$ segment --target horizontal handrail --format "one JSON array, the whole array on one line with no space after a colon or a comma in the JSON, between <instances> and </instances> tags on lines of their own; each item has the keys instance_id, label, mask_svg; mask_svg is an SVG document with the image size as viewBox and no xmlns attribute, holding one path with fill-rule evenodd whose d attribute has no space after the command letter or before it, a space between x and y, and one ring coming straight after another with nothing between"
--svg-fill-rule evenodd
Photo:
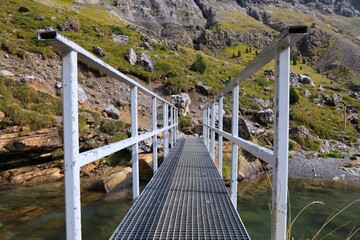
<instances>
[{"instance_id":1,"label":"horizontal handrail","mask_svg":"<svg viewBox=\"0 0 360 240\"><path fill-rule=\"evenodd\" d=\"M252 142L239 137L235 137L230 134L230 133L214 128L207 124L203 124L207 127L218 134L224 137L233 143L237 144L239 146L243 149L247 151L256 157L261 159L269 164L273 165L275 164L273 151L264 147L260 146L259 145Z\"/></svg>"},{"instance_id":2,"label":"horizontal handrail","mask_svg":"<svg viewBox=\"0 0 360 240\"><path fill-rule=\"evenodd\" d=\"M286 48L302 39L307 33L307 26L291 26L284 29L272 42L269 46L268 46L248 65L237 75L235 76L234 80L229 83L222 91L215 96L211 102L204 107L211 106L211 103L218 101L220 97L225 95L231 92L234 87L239 84L252 75L258 70L264 66L273 59L278 48Z\"/></svg>"},{"instance_id":3,"label":"horizontal handrail","mask_svg":"<svg viewBox=\"0 0 360 240\"><path fill-rule=\"evenodd\" d=\"M99 71L124 83L132 87L137 86L139 91L156 98L167 104L172 107L176 108L173 104L162 98L134 80L119 71L102 60L92 54L77 44L71 41L56 31L47 31L38 33L38 40L45 42L58 49L64 52L74 51L78 53L78 61L82 62L90 67Z\"/></svg>"},{"instance_id":4,"label":"horizontal handrail","mask_svg":"<svg viewBox=\"0 0 360 240\"><path fill-rule=\"evenodd\" d=\"M149 132L139 135L135 137L132 137L113 143L94 149L83 152L79 155L80 166L83 166L88 164L115 152L122 150L131 146L146 139L150 138L170 129L176 127L176 124L173 124L173 125Z\"/></svg>"}]
</instances>

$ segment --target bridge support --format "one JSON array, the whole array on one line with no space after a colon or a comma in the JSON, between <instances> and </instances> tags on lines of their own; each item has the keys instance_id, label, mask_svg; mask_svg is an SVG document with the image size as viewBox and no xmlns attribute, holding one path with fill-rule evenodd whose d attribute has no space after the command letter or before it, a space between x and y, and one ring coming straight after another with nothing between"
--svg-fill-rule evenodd
<instances>
[{"instance_id":1,"label":"bridge support","mask_svg":"<svg viewBox=\"0 0 360 240\"><path fill-rule=\"evenodd\" d=\"M211 130L210 129L211 134L210 149L210 154L214 162L215 160L215 131ZM215 103L214 101L211 105L211 127L214 128L215 128Z\"/></svg>"},{"instance_id":2,"label":"bridge support","mask_svg":"<svg viewBox=\"0 0 360 240\"><path fill-rule=\"evenodd\" d=\"M222 164L223 146L223 136L219 134L218 135L218 171L221 177L222 177ZM218 110L218 127L221 132L223 129L223 97L222 95L219 99Z\"/></svg>"},{"instance_id":3,"label":"bridge support","mask_svg":"<svg viewBox=\"0 0 360 240\"><path fill-rule=\"evenodd\" d=\"M65 185L66 223L66 235L67 239L81 239L81 209L80 194L81 196L80 187L80 166L77 160L79 155L79 145L78 122L78 98L77 63L77 53L73 51L63 53L62 61L63 91L63 111L64 151Z\"/></svg>"},{"instance_id":4,"label":"bridge support","mask_svg":"<svg viewBox=\"0 0 360 240\"><path fill-rule=\"evenodd\" d=\"M158 148L157 143L158 145L157 139L157 135L154 135L152 139L152 144L153 150L152 148L153 154L152 152L153 164L153 169L154 175L157 171L158 167L158 157L157 150ZM157 102L155 97L152 97L152 130L155 131L157 130Z\"/></svg>"},{"instance_id":5,"label":"bridge support","mask_svg":"<svg viewBox=\"0 0 360 240\"><path fill-rule=\"evenodd\" d=\"M272 221L272 240L281 239L286 239L287 221L287 204L288 182L288 158L289 112L290 64L290 47L278 48L276 52L275 61L275 107L274 144L274 162L275 160L272 186L273 184L272 207L273 218Z\"/></svg>"},{"instance_id":6,"label":"bridge support","mask_svg":"<svg viewBox=\"0 0 360 240\"><path fill-rule=\"evenodd\" d=\"M232 151L231 172L231 186L230 197L235 209L237 209L237 197L238 175L238 150L239 146L237 144L233 143L232 144ZM237 138L238 136L238 125L239 103L239 85L237 85L233 88L232 93L232 137Z\"/></svg>"},{"instance_id":7,"label":"bridge support","mask_svg":"<svg viewBox=\"0 0 360 240\"><path fill-rule=\"evenodd\" d=\"M165 132L164 130L163 140L164 158L165 159L169 152L169 145L168 134L168 130L166 130ZM167 128L168 126L168 105L169 104L165 103L163 105L163 127Z\"/></svg>"},{"instance_id":8,"label":"bridge support","mask_svg":"<svg viewBox=\"0 0 360 240\"><path fill-rule=\"evenodd\" d=\"M132 147L132 174L133 196L133 200L135 201L139 195L139 155L138 142L136 142ZM138 105L137 92L137 86L133 86L132 88L131 86L131 137L135 139L138 135L138 114L137 109Z\"/></svg>"}]
</instances>

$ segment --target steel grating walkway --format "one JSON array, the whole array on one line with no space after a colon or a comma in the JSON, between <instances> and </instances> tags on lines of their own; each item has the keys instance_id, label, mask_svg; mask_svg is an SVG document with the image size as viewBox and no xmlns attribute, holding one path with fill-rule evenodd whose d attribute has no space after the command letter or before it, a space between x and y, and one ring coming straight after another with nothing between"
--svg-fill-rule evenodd
<instances>
[{"instance_id":1,"label":"steel grating walkway","mask_svg":"<svg viewBox=\"0 0 360 240\"><path fill-rule=\"evenodd\" d=\"M189 137L184 139L179 140L157 172L141 194L113 234L110 239L250 239L242 222L237 212L233 207L226 188L209 154L205 145L201 139Z\"/></svg>"}]
</instances>

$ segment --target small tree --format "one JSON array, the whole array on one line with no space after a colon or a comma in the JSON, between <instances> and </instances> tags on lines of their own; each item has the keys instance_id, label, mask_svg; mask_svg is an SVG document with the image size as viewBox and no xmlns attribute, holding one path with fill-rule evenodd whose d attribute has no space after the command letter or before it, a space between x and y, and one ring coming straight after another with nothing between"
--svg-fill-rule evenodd
<instances>
[{"instance_id":1,"label":"small tree","mask_svg":"<svg viewBox=\"0 0 360 240\"><path fill-rule=\"evenodd\" d=\"M241 57L241 53L239 49L237 55L239 57Z\"/></svg>"},{"instance_id":2,"label":"small tree","mask_svg":"<svg viewBox=\"0 0 360 240\"><path fill-rule=\"evenodd\" d=\"M206 65L203 58L201 54L197 54L194 63L190 66L190 70L201 73L202 74L204 73L206 69Z\"/></svg>"},{"instance_id":3,"label":"small tree","mask_svg":"<svg viewBox=\"0 0 360 240\"><path fill-rule=\"evenodd\" d=\"M299 96L295 89L292 87L290 87L290 104L292 105L298 102L299 102Z\"/></svg>"},{"instance_id":4,"label":"small tree","mask_svg":"<svg viewBox=\"0 0 360 240\"><path fill-rule=\"evenodd\" d=\"M232 54L232 58L236 58L236 56L234 52Z\"/></svg>"},{"instance_id":5,"label":"small tree","mask_svg":"<svg viewBox=\"0 0 360 240\"><path fill-rule=\"evenodd\" d=\"M249 50L246 46L246 53L249 53Z\"/></svg>"}]
</instances>

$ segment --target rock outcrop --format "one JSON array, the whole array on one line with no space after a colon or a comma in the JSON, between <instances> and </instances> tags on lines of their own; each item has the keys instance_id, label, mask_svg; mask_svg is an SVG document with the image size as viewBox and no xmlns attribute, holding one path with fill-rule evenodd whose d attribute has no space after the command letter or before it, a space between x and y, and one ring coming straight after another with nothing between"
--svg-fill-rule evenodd
<instances>
[{"instance_id":1,"label":"rock outcrop","mask_svg":"<svg viewBox=\"0 0 360 240\"><path fill-rule=\"evenodd\" d=\"M182 93L178 95L173 95L171 96L172 102L175 106L176 107L178 108L178 112L179 116L185 116L189 113L190 109L191 100L188 94L186 93Z\"/></svg>"}]
</instances>

